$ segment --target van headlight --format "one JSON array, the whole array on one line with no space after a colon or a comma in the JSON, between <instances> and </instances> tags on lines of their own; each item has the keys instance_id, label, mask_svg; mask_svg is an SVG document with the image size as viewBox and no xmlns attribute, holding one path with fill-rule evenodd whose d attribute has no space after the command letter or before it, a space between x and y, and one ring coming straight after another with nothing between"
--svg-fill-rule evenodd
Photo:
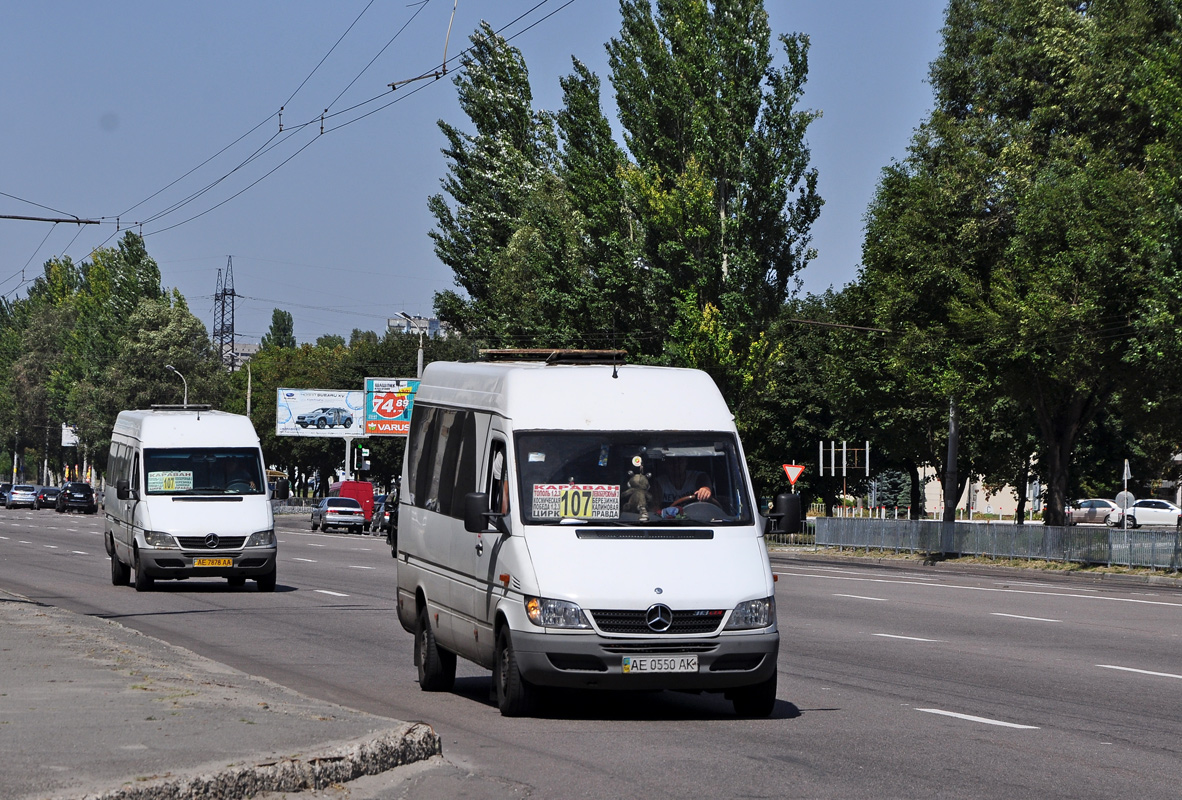
<instances>
[{"instance_id":1,"label":"van headlight","mask_svg":"<svg viewBox=\"0 0 1182 800\"><path fill-rule=\"evenodd\" d=\"M274 547L276 543L273 529L259 531L251 534L245 542L245 547Z\"/></svg>"},{"instance_id":2,"label":"van headlight","mask_svg":"<svg viewBox=\"0 0 1182 800\"><path fill-rule=\"evenodd\" d=\"M574 629L587 629L591 627L578 604L567 601L532 597L526 597L525 604L527 614L531 622L536 625L546 627Z\"/></svg>"},{"instance_id":3,"label":"van headlight","mask_svg":"<svg viewBox=\"0 0 1182 800\"><path fill-rule=\"evenodd\" d=\"M742 602L735 607L724 630L739 630L765 628L775 624L775 596Z\"/></svg>"},{"instance_id":4,"label":"van headlight","mask_svg":"<svg viewBox=\"0 0 1182 800\"><path fill-rule=\"evenodd\" d=\"M161 549L179 549L179 546L175 538L170 534L164 532L145 530L144 535L145 544L150 548Z\"/></svg>"}]
</instances>

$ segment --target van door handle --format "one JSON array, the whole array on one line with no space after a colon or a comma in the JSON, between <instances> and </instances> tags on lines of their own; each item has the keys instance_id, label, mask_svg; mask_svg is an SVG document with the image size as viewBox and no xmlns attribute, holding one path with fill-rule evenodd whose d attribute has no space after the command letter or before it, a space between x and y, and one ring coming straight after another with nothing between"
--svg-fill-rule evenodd
<instances>
[{"instance_id":1,"label":"van door handle","mask_svg":"<svg viewBox=\"0 0 1182 800\"><path fill-rule=\"evenodd\" d=\"M484 544L482 539L477 539L475 547L476 553L482 556L484 548Z\"/></svg>"}]
</instances>

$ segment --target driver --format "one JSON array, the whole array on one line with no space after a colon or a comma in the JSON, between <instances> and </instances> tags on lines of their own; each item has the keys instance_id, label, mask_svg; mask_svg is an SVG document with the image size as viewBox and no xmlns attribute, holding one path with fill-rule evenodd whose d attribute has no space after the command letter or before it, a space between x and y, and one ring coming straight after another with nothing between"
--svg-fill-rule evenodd
<instances>
[{"instance_id":1,"label":"driver","mask_svg":"<svg viewBox=\"0 0 1182 800\"><path fill-rule=\"evenodd\" d=\"M665 459L664 468L657 476L657 487L659 491L662 507L669 507L677 505L688 500L707 501L711 499L713 493L709 485L709 480L705 473L688 469L686 457L673 456Z\"/></svg>"},{"instance_id":2,"label":"driver","mask_svg":"<svg viewBox=\"0 0 1182 800\"><path fill-rule=\"evenodd\" d=\"M241 461L236 459L223 461L223 466L224 488L228 489L235 484L244 484L248 485L250 491L257 491L255 481L249 470Z\"/></svg>"}]
</instances>

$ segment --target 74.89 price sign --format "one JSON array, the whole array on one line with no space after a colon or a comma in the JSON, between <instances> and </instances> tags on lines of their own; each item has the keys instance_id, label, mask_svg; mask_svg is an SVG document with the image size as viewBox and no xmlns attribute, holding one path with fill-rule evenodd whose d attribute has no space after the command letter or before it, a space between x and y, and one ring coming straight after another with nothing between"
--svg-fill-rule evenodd
<instances>
[{"instance_id":1,"label":"74.89 price sign","mask_svg":"<svg viewBox=\"0 0 1182 800\"><path fill-rule=\"evenodd\" d=\"M419 384L419 379L373 378L366 378L366 410L365 431L368 436L390 435L395 436L407 436L414 396Z\"/></svg>"}]
</instances>

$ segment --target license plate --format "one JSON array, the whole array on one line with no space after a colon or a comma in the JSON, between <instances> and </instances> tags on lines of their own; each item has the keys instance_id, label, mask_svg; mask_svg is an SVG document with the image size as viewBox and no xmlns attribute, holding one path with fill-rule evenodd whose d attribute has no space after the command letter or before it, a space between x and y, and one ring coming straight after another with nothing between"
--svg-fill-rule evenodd
<instances>
[{"instance_id":1,"label":"license plate","mask_svg":"<svg viewBox=\"0 0 1182 800\"><path fill-rule=\"evenodd\" d=\"M233 561L229 558L195 558L192 564L196 567L228 567L232 566Z\"/></svg>"},{"instance_id":2,"label":"license plate","mask_svg":"<svg viewBox=\"0 0 1182 800\"><path fill-rule=\"evenodd\" d=\"M622 670L626 674L677 673L698 673L698 657L694 655L677 655L673 656L657 655L635 655L633 656L624 656L622 662Z\"/></svg>"}]
</instances>

